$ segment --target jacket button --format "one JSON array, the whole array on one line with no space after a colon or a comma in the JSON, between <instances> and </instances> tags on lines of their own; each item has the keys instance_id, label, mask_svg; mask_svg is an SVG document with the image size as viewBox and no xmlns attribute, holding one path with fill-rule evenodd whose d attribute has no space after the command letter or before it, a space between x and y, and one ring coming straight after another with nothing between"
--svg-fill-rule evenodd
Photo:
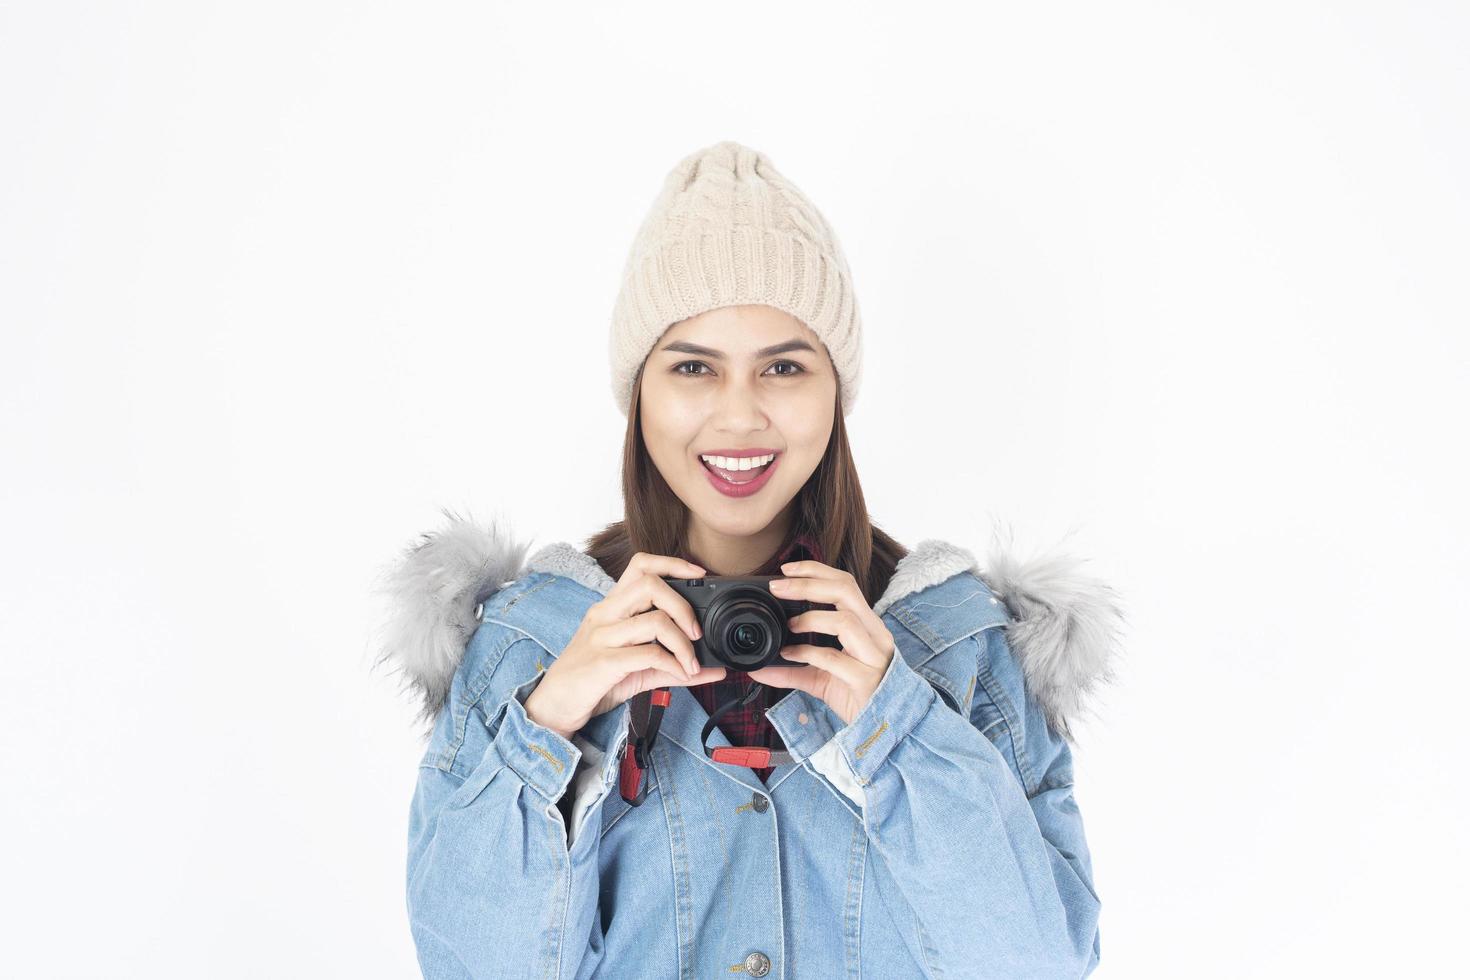
<instances>
[{"instance_id":1,"label":"jacket button","mask_svg":"<svg viewBox=\"0 0 1470 980\"><path fill-rule=\"evenodd\" d=\"M769 806L769 801L765 796L759 793L754 793L752 800L752 804L757 813L762 813L766 812Z\"/></svg>"},{"instance_id":2,"label":"jacket button","mask_svg":"<svg viewBox=\"0 0 1470 980\"><path fill-rule=\"evenodd\" d=\"M770 972L770 960L766 955L760 952L754 952L745 957L744 964L746 972L750 975L756 977L764 977Z\"/></svg>"}]
</instances>

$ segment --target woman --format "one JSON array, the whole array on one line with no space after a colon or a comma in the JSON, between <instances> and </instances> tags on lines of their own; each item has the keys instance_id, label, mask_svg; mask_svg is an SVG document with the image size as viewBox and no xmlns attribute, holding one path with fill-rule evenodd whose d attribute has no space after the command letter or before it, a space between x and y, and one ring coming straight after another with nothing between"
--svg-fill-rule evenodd
<instances>
[{"instance_id":1,"label":"woman","mask_svg":"<svg viewBox=\"0 0 1470 980\"><path fill-rule=\"evenodd\" d=\"M1021 564L1001 554L982 575L969 551L931 538L908 551L869 521L844 426L861 378L860 320L846 261L825 218L763 155L732 141L693 152L674 168L635 240L614 313L610 347L614 397L628 421L623 470L625 516L580 549L558 541L532 555L503 531L456 518L406 552L389 581L398 603L386 651L419 694L432 729L410 810L407 905L425 977L1078 977L1099 961L1098 902L1073 782L1067 723L1092 687L1105 679L1120 617L1110 591L1063 558ZM675 585L708 576L771 575L770 595L817 604L785 624L811 641L784 645L777 662L744 672L707 655L700 614Z\"/></svg>"}]
</instances>

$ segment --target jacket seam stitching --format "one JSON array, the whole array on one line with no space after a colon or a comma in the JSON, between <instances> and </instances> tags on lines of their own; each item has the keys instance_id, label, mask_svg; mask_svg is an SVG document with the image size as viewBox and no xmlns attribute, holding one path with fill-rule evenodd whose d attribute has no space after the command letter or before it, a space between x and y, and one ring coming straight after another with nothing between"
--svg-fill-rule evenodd
<instances>
[{"instance_id":1,"label":"jacket seam stitching","mask_svg":"<svg viewBox=\"0 0 1470 980\"><path fill-rule=\"evenodd\" d=\"M559 928L549 929L547 938L546 965L543 974L555 980L561 976L561 962L566 933L566 923L572 887L571 862L569 853L565 866L564 893ZM553 867L557 868L559 876L562 871L560 856L562 841L558 839L557 823L548 813L546 839ZM549 911L550 925L557 926L556 908L554 903Z\"/></svg>"},{"instance_id":2,"label":"jacket seam stitching","mask_svg":"<svg viewBox=\"0 0 1470 980\"><path fill-rule=\"evenodd\" d=\"M933 980L942 980L946 975L945 971L933 960L938 952L933 946L931 938L916 910L915 919L920 941L919 945L925 966Z\"/></svg>"},{"instance_id":3,"label":"jacket seam stitching","mask_svg":"<svg viewBox=\"0 0 1470 980\"><path fill-rule=\"evenodd\" d=\"M692 957L685 957L685 945L689 944L692 950L695 939L693 935L692 910L688 907L691 900L689 892L690 885L687 867L681 867L679 848L687 848L687 833L678 799L677 788L671 785L669 793L660 794L670 831L668 835L672 873L674 878L673 895L675 908L676 942L680 977L689 975L693 968ZM661 759L672 768L667 747L656 742L652 751L652 761L655 768L659 767ZM686 887L681 899L681 881Z\"/></svg>"},{"instance_id":4,"label":"jacket seam stitching","mask_svg":"<svg viewBox=\"0 0 1470 980\"><path fill-rule=\"evenodd\" d=\"M554 577L548 577L543 581L530 586L511 597L506 604L495 611L502 613L508 610L517 602L540 589L549 585L555 580Z\"/></svg>"},{"instance_id":5,"label":"jacket seam stitching","mask_svg":"<svg viewBox=\"0 0 1470 980\"><path fill-rule=\"evenodd\" d=\"M1034 781L1019 734L1020 721L1010 699L1001 689L993 673L986 648L982 645L979 660L979 682L984 688L990 700L1001 713L1005 721L1010 742L1023 788L1029 798Z\"/></svg>"},{"instance_id":6,"label":"jacket seam stitching","mask_svg":"<svg viewBox=\"0 0 1470 980\"><path fill-rule=\"evenodd\" d=\"M866 887L865 874L868 857L868 840L863 820L855 820L849 858L850 865L857 857L857 879L855 885L849 877L849 887L855 887L856 897L856 906L852 913L854 938L851 944L844 943L845 951L852 953L852 958L847 963L849 973L861 980L862 970L862 927L863 905ZM860 850L861 858L855 853Z\"/></svg>"}]
</instances>

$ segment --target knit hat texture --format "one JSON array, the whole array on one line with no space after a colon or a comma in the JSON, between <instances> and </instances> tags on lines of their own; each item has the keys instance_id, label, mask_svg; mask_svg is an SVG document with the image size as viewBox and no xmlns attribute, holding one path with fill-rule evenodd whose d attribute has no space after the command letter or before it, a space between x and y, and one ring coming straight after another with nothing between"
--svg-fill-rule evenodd
<instances>
[{"instance_id":1,"label":"knit hat texture","mask_svg":"<svg viewBox=\"0 0 1470 980\"><path fill-rule=\"evenodd\" d=\"M734 141L722 141L689 154L670 171L629 252L612 318L609 345L613 395L624 417L630 409L633 383L644 360L670 325L716 307L762 303L785 311L804 322L824 342L838 376L843 416L851 412L861 379L861 319L846 259L830 224L803 193L776 170L766 155Z\"/></svg>"}]
</instances>

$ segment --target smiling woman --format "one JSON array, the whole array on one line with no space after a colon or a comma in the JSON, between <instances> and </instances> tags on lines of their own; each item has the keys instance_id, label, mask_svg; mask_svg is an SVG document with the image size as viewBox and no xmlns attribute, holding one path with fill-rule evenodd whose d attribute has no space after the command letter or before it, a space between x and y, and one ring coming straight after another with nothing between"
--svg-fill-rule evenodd
<instances>
[{"instance_id":1,"label":"smiling woman","mask_svg":"<svg viewBox=\"0 0 1470 980\"><path fill-rule=\"evenodd\" d=\"M872 522L868 514L844 421L857 385L842 378L823 339L808 324L781 307L764 303L738 303L701 311L668 324L630 378L622 473L625 518L590 539L586 550L609 575L620 576L635 553L689 554L715 575L747 574L800 537L810 538L835 567L851 570L869 603L878 600L906 549Z\"/></svg>"},{"instance_id":2,"label":"smiling woman","mask_svg":"<svg viewBox=\"0 0 1470 980\"><path fill-rule=\"evenodd\" d=\"M434 724L411 808L408 871L409 916L425 976L670 977L730 975L1078 977L1099 962L1098 902L1073 781L1066 722L1078 698L1105 676L1115 613L1107 589L1060 562L1025 567L1003 559L984 576L967 550L930 538L907 550L870 520L846 430L861 378L861 321L845 257L821 212L759 152L727 140L689 155L674 168L632 246L608 345L615 401L626 417L622 470L623 516L579 548L558 541L530 557L504 534L460 524L413 549L396 579L406 599L396 646ZM740 621L694 591L754 583L751 658L734 660L720 651Z\"/></svg>"},{"instance_id":3,"label":"smiling woman","mask_svg":"<svg viewBox=\"0 0 1470 980\"><path fill-rule=\"evenodd\" d=\"M821 536L819 527L798 528L799 493L825 458L840 411L837 376L819 337L795 316L769 305L749 304L714 308L672 324L637 375L631 409L635 456L645 454L688 516L679 541L645 541L639 551L683 544L715 574L745 574L797 532ZM824 524L839 529L866 522L864 514ZM704 360L687 360L692 352Z\"/></svg>"}]
</instances>

